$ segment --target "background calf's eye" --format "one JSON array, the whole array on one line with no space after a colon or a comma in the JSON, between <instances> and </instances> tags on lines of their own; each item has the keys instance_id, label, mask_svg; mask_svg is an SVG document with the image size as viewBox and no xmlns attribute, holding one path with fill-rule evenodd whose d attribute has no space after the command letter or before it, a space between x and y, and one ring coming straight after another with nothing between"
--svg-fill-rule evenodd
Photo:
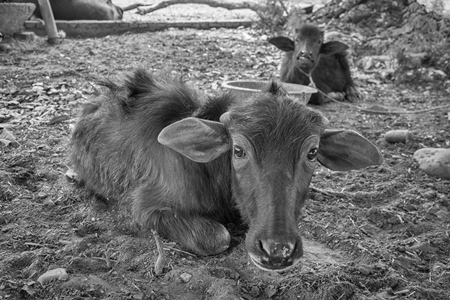
<instances>
[{"instance_id":1,"label":"background calf's eye","mask_svg":"<svg viewBox=\"0 0 450 300\"><path fill-rule=\"evenodd\" d=\"M318 148L313 148L308 152L307 156L308 160L312 161L316 159L318 154Z\"/></svg>"},{"instance_id":2,"label":"background calf's eye","mask_svg":"<svg viewBox=\"0 0 450 300\"><path fill-rule=\"evenodd\" d=\"M240 158L242 158L246 156L246 154L244 150L240 147L238 146L234 146L234 153L235 157Z\"/></svg>"}]
</instances>

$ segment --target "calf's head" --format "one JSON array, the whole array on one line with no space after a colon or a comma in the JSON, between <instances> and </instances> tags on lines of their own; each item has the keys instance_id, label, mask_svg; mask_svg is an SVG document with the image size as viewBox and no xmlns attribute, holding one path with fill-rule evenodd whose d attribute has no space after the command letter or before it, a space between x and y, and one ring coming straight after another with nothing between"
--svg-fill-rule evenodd
<instances>
[{"instance_id":1,"label":"calf's head","mask_svg":"<svg viewBox=\"0 0 450 300\"><path fill-rule=\"evenodd\" d=\"M354 131L326 129L328 122L320 113L301 104L287 96L276 83L272 83L266 92L258 94L233 106L230 110L222 115L219 122L205 120L194 118L187 118L169 125L159 135L159 141L194 161L202 163L207 163L222 155L229 155L229 168L232 174L232 186L233 198L242 216L249 226L245 244L252 262L261 269L270 270L283 270L295 264L303 254L302 243L298 227L300 210L307 196L309 185L317 162L333 170L347 170L360 168L381 163L382 159L378 149L370 142Z\"/></svg>"},{"instance_id":2,"label":"calf's head","mask_svg":"<svg viewBox=\"0 0 450 300\"><path fill-rule=\"evenodd\" d=\"M348 48L345 44L337 41L332 41L324 43L324 33L316 25L306 24L297 29L294 41L286 37L275 37L268 40L268 42L272 44L281 50L287 52L287 55L292 55L293 64L298 67L303 71L308 74L314 69L317 64L321 54L326 55L344 51Z\"/></svg>"}]
</instances>

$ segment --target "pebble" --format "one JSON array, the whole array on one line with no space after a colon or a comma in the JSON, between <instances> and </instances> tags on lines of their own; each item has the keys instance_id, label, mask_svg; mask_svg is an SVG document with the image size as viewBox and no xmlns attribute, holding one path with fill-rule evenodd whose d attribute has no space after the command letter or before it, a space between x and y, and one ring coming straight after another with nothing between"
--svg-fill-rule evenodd
<instances>
[{"instance_id":1,"label":"pebble","mask_svg":"<svg viewBox=\"0 0 450 300\"><path fill-rule=\"evenodd\" d=\"M358 267L358 271L364 275L366 276L370 275L374 273L374 269L371 267L367 265L361 265Z\"/></svg>"},{"instance_id":2,"label":"pebble","mask_svg":"<svg viewBox=\"0 0 450 300\"><path fill-rule=\"evenodd\" d=\"M261 291L258 286L252 286L250 292L252 296L256 298L260 296L261 292Z\"/></svg>"},{"instance_id":3,"label":"pebble","mask_svg":"<svg viewBox=\"0 0 450 300\"><path fill-rule=\"evenodd\" d=\"M435 213L435 214L438 218L439 219L443 221L447 221L450 220L450 213L446 210L440 210Z\"/></svg>"},{"instance_id":4,"label":"pebble","mask_svg":"<svg viewBox=\"0 0 450 300\"><path fill-rule=\"evenodd\" d=\"M423 148L418 150L414 153L413 157L419 164L420 168L424 171L429 175L444 179L450 179L450 149L442 148Z\"/></svg>"},{"instance_id":5,"label":"pebble","mask_svg":"<svg viewBox=\"0 0 450 300\"><path fill-rule=\"evenodd\" d=\"M192 276L191 274L187 273L182 273L180 276L181 280L185 283L189 282L191 280Z\"/></svg>"},{"instance_id":6,"label":"pebble","mask_svg":"<svg viewBox=\"0 0 450 300\"><path fill-rule=\"evenodd\" d=\"M427 199L431 199L435 198L437 194L436 191L430 190L424 192L423 191L422 196Z\"/></svg>"}]
</instances>

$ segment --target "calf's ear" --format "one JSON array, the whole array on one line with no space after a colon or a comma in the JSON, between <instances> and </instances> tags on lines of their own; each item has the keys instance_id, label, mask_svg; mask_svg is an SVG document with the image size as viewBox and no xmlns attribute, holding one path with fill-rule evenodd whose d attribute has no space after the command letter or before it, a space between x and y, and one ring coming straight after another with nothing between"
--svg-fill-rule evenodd
<instances>
[{"instance_id":1,"label":"calf's ear","mask_svg":"<svg viewBox=\"0 0 450 300\"><path fill-rule=\"evenodd\" d=\"M286 52L293 51L294 51L295 47L295 46L294 42L290 39L289 38L280 36L281 37L277 37L271 38L267 41L279 49Z\"/></svg>"},{"instance_id":2,"label":"calf's ear","mask_svg":"<svg viewBox=\"0 0 450 300\"><path fill-rule=\"evenodd\" d=\"M229 138L225 127L222 123L190 117L176 122L164 128L158 136L158 142L166 146L196 162L203 163L210 162L229 150Z\"/></svg>"},{"instance_id":3,"label":"calf's ear","mask_svg":"<svg viewBox=\"0 0 450 300\"><path fill-rule=\"evenodd\" d=\"M344 51L344 50L348 49L348 46L338 41L331 41L323 44L322 45L320 49L320 54L322 54L326 55Z\"/></svg>"},{"instance_id":4,"label":"calf's ear","mask_svg":"<svg viewBox=\"0 0 450 300\"><path fill-rule=\"evenodd\" d=\"M381 154L377 147L368 140L355 131L349 130L334 130L326 129L321 136L319 147L318 161L327 168L338 171L344 171L363 168L372 165L380 165L383 161Z\"/></svg>"}]
</instances>

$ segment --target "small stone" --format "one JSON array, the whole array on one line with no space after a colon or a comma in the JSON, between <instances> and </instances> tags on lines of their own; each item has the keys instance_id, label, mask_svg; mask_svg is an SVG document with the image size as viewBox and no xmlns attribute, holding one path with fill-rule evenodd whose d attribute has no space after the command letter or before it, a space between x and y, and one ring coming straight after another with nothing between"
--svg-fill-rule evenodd
<instances>
[{"instance_id":1,"label":"small stone","mask_svg":"<svg viewBox=\"0 0 450 300\"><path fill-rule=\"evenodd\" d=\"M418 150L414 153L413 157L419 164L420 168L424 171L429 175L444 179L450 179L450 149L444 148L423 148Z\"/></svg>"},{"instance_id":2,"label":"small stone","mask_svg":"<svg viewBox=\"0 0 450 300\"><path fill-rule=\"evenodd\" d=\"M407 130L391 130L387 132L386 132L384 136L386 142L393 143L407 143L409 140L409 131Z\"/></svg>"},{"instance_id":3,"label":"small stone","mask_svg":"<svg viewBox=\"0 0 450 300\"><path fill-rule=\"evenodd\" d=\"M372 267L365 265L361 265L358 267L358 271L364 275L366 276L370 275L374 273L374 269Z\"/></svg>"},{"instance_id":4,"label":"small stone","mask_svg":"<svg viewBox=\"0 0 450 300\"><path fill-rule=\"evenodd\" d=\"M446 221L450 220L450 213L446 210L440 210L435 213L435 214L439 220Z\"/></svg>"},{"instance_id":5,"label":"small stone","mask_svg":"<svg viewBox=\"0 0 450 300\"><path fill-rule=\"evenodd\" d=\"M267 296L267 297L271 298L277 293L278 289L273 285L269 285L265 288L265 292Z\"/></svg>"},{"instance_id":6,"label":"small stone","mask_svg":"<svg viewBox=\"0 0 450 300\"><path fill-rule=\"evenodd\" d=\"M252 296L256 298L260 296L261 292L258 286L253 286L252 285L251 290L250 292Z\"/></svg>"},{"instance_id":7,"label":"small stone","mask_svg":"<svg viewBox=\"0 0 450 300\"><path fill-rule=\"evenodd\" d=\"M49 282L50 281L55 279L60 280L67 280L68 278L68 274L67 274L65 269L61 268L55 268L57 269L50 270L41 275L37 280L42 286Z\"/></svg>"},{"instance_id":8,"label":"small stone","mask_svg":"<svg viewBox=\"0 0 450 300\"><path fill-rule=\"evenodd\" d=\"M48 197L49 195L46 193L44 192L40 192L37 194L37 198L41 200L42 200Z\"/></svg>"},{"instance_id":9,"label":"small stone","mask_svg":"<svg viewBox=\"0 0 450 300\"><path fill-rule=\"evenodd\" d=\"M184 272L186 273L182 273L180 276L181 280L185 283L189 282L191 280L192 276L191 274Z\"/></svg>"},{"instance_id":10,"label":"small stone","mask_svg":"<svg viewBox=\"0 0 450 300\"><path fill-rule=\"evenodd\" d=\"M427 199L431 199L435 198L437 194L436 191L432 190L427 190L429 191L425 191L422 195L423 197Z\"/></svg>"}]
</instances>

